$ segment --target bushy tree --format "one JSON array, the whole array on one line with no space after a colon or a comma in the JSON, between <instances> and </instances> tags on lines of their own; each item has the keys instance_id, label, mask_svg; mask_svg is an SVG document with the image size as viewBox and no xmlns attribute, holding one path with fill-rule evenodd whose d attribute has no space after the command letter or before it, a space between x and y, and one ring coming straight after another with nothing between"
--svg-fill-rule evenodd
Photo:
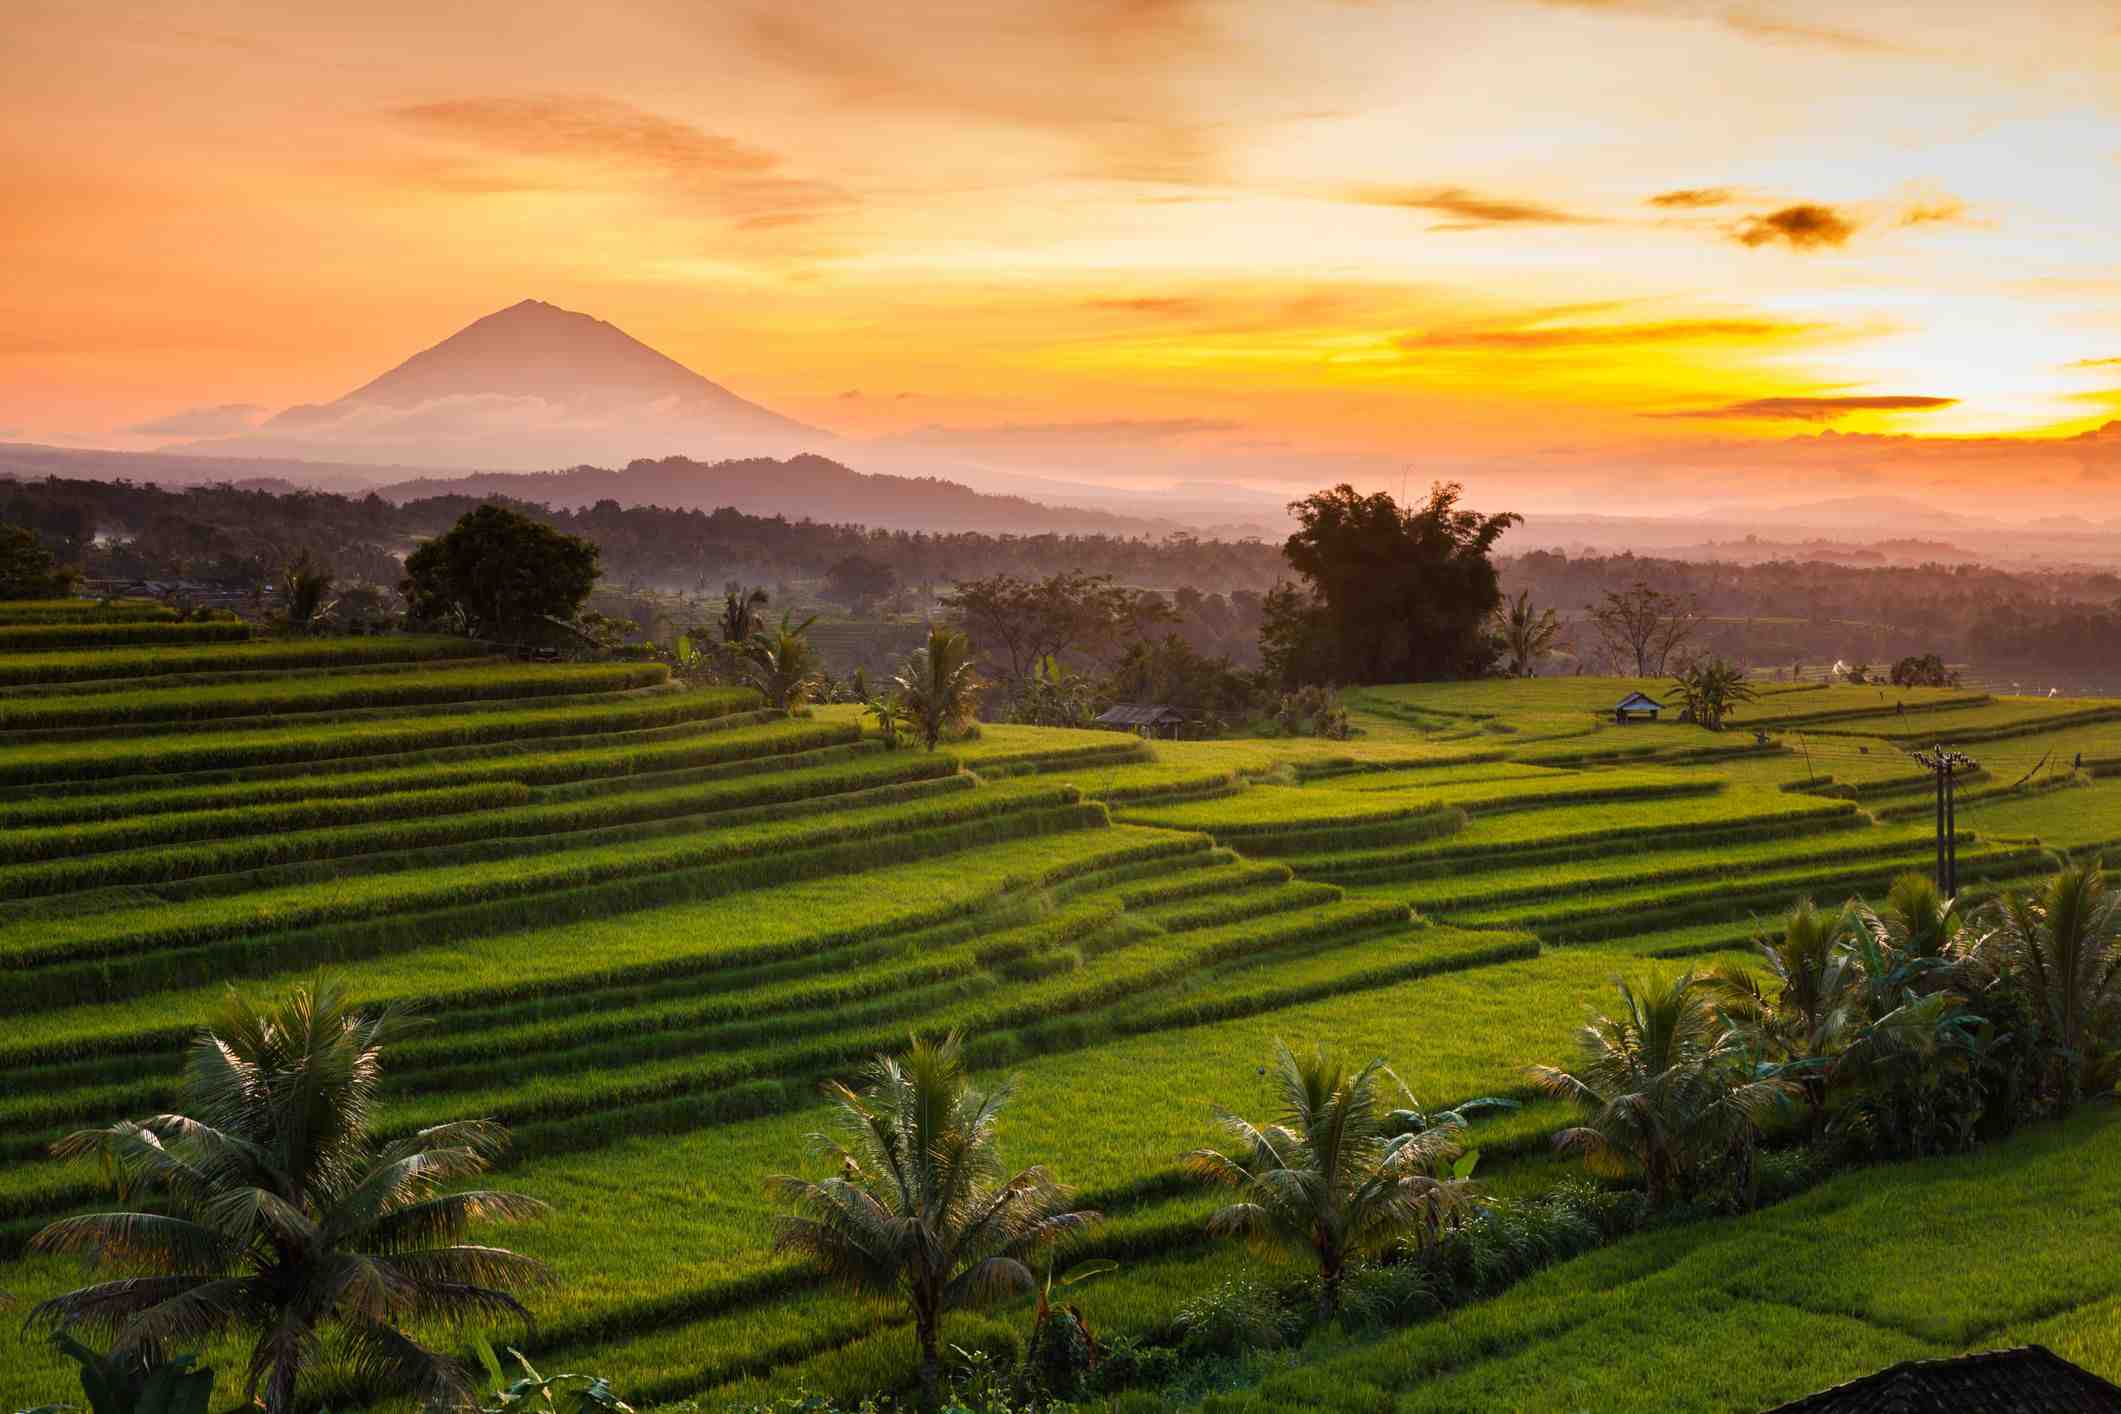
<instances>
[{"instance_id":1,"label":"bushy tree","mask_svg":"<svg viewBox=\"0 0 2121 1414\"><path fill-rule=\"evenodd\" d=\"M864 555L849 555L834 563L826 573L823 589L826 597L847 607L859 617L869 614L878 602L891 596L898 588L898 574L889 567Z\"/></svg>"},{"instance_id":2,"label":"bushy tree","mask_svg":"<svg viewBox=\"0 0 2121 1414\"><path fill-rule=\"evenodd\" d=\"M1038 1165L1007 1175L997 1148L997 1120L1013 1089L1008 1082L983 1095L971 1089L958 1035L936 1042L916 1040L902 1057L878 1056L863 1070L861 1090L834 1081L824 1088L836 1107L839 1135L813 1134L813 1143L834 1172L820 1181L786 1174L769 1180L768 1192L788 1210L774 1219L774 1250L809 1257L828 1279L857 1289L902 1296L913 1317L923 1401L933 1407L941 1384L940 1332L944 1315L1006 1295L1029 1292L1037 1284L1027 1261L1040 1250L1086 1231L1101 1219L1094 1211L1066 1209L1068 1192Z\"/></svg>"},{"instance_id":3,"label":"bushy tree","mask_svg":"<svg viewBox=\"0 0 2121 1414\"><path fill-rule=\"evenodd\" d=\"M1902 687L1949 687L1958 685L1957 675L1951 672L1937 653L1905 656L1896 661L1890 672L1891 685Z\"/></svg>"},{"instance_id":4,"label":"bushy tree","mask_svg":"<svg viewBox=\"0 0 2121 1414\"><path fill-rule=\"evenodd\" d=\"M1418 680L1468 675L1485 670L1492 656L1485 626L1503 602L1491 551L1504 532L1523 518L1513 513L1485 515L1458 508L1462 489L1457 483L1438 483L1420 507L1403 508L1386 492L1362 496L1346 483L1289 505L1300 526L1283 545L1285 558L1306 583L1314 611L1295 621L1323 639L1323 644L1272 648L1288 686L1304 684L1286 676L1288 663L1310 665L1317 655L1330 655L1330 670L1309 680L1356 684Z\"/></svg>"},{"instance_id":5,"label":"bushy tree","mask_svg":"<svg viewBox=\"0 0 2121 1414\"><path fill-rule=\"evenodd\" d=\"M1038 664L1045 660L1113 662L1135 641L1177 617L1168 603L1154 593L1117 585L1109 575L1066 572L1031 581L1007 573L956 582L940 599L953 620L979 645L1000 685L1012 698L1023 691Z\"/></svg>"},{"instance_id":6,"label":"bushy tree","mask_svg":"<svg viewBox=\"0 0 2121 1414\"><path fill-rule=\"evenodd\" d=\"M1277 1041L1277 1079L1282 1109L1273 1121L1260 1126L1218 1106L1215 1116L1237 1145L1232 1153L1202 1148L1185 1156L1186 1171L1206 1182L1233 1190L1236 1199L1212 1215L1209 1229L1306 1254L1319 1265L1321 1316L1335 1313L1349 1262L1404 1240L1429 1242L1466 1197L1463 1131L1454 1121L1406 1131L1386 1110L1386 1084L1405 1090L1380 1058L1352 1071L1322 1048L1301 1059Z\"/></svg>"},{"instance_id":7,"label":"bushy tree","mask_svg":"<svg viewBox=\"0 0 2121 1414\"><path fill-rule=\"evenodd\" d=\"M78 577L73 570L60 568L34 532L25 526L0 526L0 600L53 598L70 593Z\"/></svg>"},{"instance_id":8,"label":"bushy tree","mask_svg":"<svg viewBox=\"0 0 2121 1414\"><path fill-rule=\"evenodd\" d=\"M201 1343L237 1329L253 1334L245 1393L272 1414L294 1414L305 1374L328 1359L325 1338L333 1334L348 1372L381 1387L429 1399L456 1400L469 1393L468 1371L453 1357L421 1347L406 1325L440 1319L529 1317L513 1293L547 1281L544 1266L518 1253L461 1242L475 1224L541 1214L534 1199L455 1185L484 1171L505 1146L505 1131L488 1121L446 1122L384 1144L371 1136L386 1044L404 1031L409 1018L395 1010L362 1015L335 984L296 987L281 1002L259 1007L232 994L218 1024L192 1044L183 1077L188 1110L76 1133L54 1147L61 1159L98 1156L118 1180L120 1200L150 1199L153 1206L63 1218L45 1227L30 1244L39 1253L82 1252L125 1275L49 1299L32 1310L31 1321L103 1331L122 1353Z\"/></svg>"},{"instance_id":9,"label":"bushy tree","mask_svg":"<svg viewBox=\"0 0 2121 1414\"><path fill-rule=\"evenodd\" d=\"M413 620L449 624L472 636L509 640L518 638L547 619L572 620L594 586L600 572L597 546L502 506L486 505L464 514L447 533L418 547L405 561L406 577L401 587Z\"/></svg>"}]
</instances>

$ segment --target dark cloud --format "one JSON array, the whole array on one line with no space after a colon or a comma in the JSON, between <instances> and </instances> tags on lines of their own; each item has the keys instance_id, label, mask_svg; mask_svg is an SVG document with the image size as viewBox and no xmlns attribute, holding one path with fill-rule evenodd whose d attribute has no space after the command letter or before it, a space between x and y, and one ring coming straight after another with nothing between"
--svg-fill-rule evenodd
<instances>
[{"instance_id":1,"label":"dark cloud","mask_svg":"<svg viewBox=\"0 0 2121 1414\"><path fill-rule=\"evenodd\" d=\"M864 396L860 389L847 389L837 395L838 400L845 401L855 401L862 400Z\"/></svg>"},{"instance_id":2,"label":"dark cloud","mask_svg":"<svg viewBox=\"0 0 2121 1414\"><path fill-rule=\"evenodd\" d=\"M1958 400L1950 397L1882 395L1878 396L1810 397L1775 397L1740 401L1712 408L1653 414L1662 418L1738 420L1792 420L1820 423L1863 411L1930 411L1954 406Z\"/></svg>"},{"instance_id":3,"label":"dark cloud","mask_svg":"<svg viewBox=\"0 0 2121 1414\"><path fill-rule=\"evenodd\" d=\"M1601 223L1602 219L1563 210L1540 202L1492 196L1457 187L1415 189L1403 188L1361 188L1349 194L1347 199L1363 204L1427 211L1454 219L1431 229L1446 230L1470 230L1509 225L1581 225Z\"/></svg>"},{"instance_id":4,"label":"dark cloud","mask_svg":"<svg viewBox=\"0 0 2121 1414\"><path fill-rule=\"evenodd\" d=\"M1404 336L1395 341L1399 348L1410 351L1437 350L1538 350L1656 345L1710 341L1781 341L1813 332L1818 326L1756 319L1701 319L1628 324L1546 325L1532 322L1510 327L1482 327L1440 330Z\"/></svg>"},{"instance_id":5,"label":"dark cloud","mask_svg":"<svg viewBox=\"0 0 2121 1414\"><path fill-rule=\"evenodd\" d=\"M225 404L189 409L133 425L123 430L130 435L148 437L210 437L238 435L251 429L268 410L262 407L249 404Z\"/></svg>"},{"instance_id":6,"label":"dark cloud","mask_svg":"<svg viewBox=\"0 0 2121 1414\"><path fill-rule=\"evenodd\" d=\"M1857 222L1830 206L1813 203L1799 203L1765 214L1745 218L1732 232L1733 239L1751 248L1781 242L1801 251L1843 246L1857 229Z\"/></svg>"},{"instance_id":7,"label":"dark cloud","mask_svg":"<svg viewBox=\"0 0 2121 1414\"><path fill-rule=\"evenodd\" d=\"M1735 199L1735 194L1731 189L1719 187L1707 188L1690 188L1667 191L1647 198L1648 204L1665 208L1694 209L1725 205Z\"/></svg>"}]
</instances>

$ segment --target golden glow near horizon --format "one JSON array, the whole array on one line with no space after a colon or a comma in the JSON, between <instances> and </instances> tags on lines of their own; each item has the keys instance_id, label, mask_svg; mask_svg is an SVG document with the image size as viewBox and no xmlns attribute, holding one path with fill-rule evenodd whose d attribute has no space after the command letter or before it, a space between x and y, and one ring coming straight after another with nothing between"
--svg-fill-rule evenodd
<instances>
[{"instance_id":1,"label":"golden glow near horizon","mask_svg":"<svg viewBox=\"0 0 2121 1414\"><path fill-rule=\"evenodd\" d=\"M2100 493L2100 469L2052 445L2121 417L2121 10L2107 0L2029 4L1617 1L1089 0L1002 4L322 4L13 1L0 16L8 200L0 220L0 439L148 448L340 394L473 319L528 296L596 314L753 400L856 439L928 440L967 455L1034 440L1088 481L1396 482L1403 463L1464 478L1486 497L1596 508L1624 478L1643 502L1691 485L1810 481L1835 494L2030 484L2058 508ZM1816 452L1826 431L1873 436L1862 468Z\"/></svg>"}]
</instances>

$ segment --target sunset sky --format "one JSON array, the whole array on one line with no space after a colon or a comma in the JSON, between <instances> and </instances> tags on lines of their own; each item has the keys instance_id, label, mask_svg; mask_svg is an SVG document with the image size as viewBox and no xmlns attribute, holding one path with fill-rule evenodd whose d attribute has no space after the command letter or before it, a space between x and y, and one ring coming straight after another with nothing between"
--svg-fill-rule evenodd
<instances>
[{"instance_id":1,"label":"sunset sky","mask_svg":"<svg viewBox=\"0 0 2121 1414\"><path fill-rule=\"evenodd\" d=\"M2121 8L2110 0L1463 3L1129 0L1053 4L373 1L364 4L9 0L0 14L6 192L0 225L0 439L143 449L231 431L290 404L331 400L479 316L530 296L600 316L757 403L848 436L977 455L1018 445L1088 481L1230 480L1266 487L1459 475L1485 503L1640 510L1703 486L1737 501L1914 492L1942 504L2001 489L2032 508L2121 515L2121 386Z\"/></svg>"}]
</instances>

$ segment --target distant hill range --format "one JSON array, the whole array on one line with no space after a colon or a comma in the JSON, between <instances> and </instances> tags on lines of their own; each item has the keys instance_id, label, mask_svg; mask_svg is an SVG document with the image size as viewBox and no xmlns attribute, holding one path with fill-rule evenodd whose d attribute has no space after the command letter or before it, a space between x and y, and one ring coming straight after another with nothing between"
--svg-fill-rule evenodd
<instances>
[{"instance_id":1,"label":"distant hill range","mask_svg":"<svg viewBox=\"0 0 2121 1414\"><path fill-rule=\"evenodd\" d=\"M1173 523L1089 509L1051 506L1020 497L986 494L949 480L860 473L820 455L804 454L781 460L761 457L705 463L683 457L635 460L619 472L591 466L536 474L482 473L450 478L422 477L380 486L377 493L396 501L448 495L505 496L571 510L609 499L623 504L706 510L729 507L755 515L779 515L901 529L1038 533L1162 534Z\"/></svg>"}]
</instances>

